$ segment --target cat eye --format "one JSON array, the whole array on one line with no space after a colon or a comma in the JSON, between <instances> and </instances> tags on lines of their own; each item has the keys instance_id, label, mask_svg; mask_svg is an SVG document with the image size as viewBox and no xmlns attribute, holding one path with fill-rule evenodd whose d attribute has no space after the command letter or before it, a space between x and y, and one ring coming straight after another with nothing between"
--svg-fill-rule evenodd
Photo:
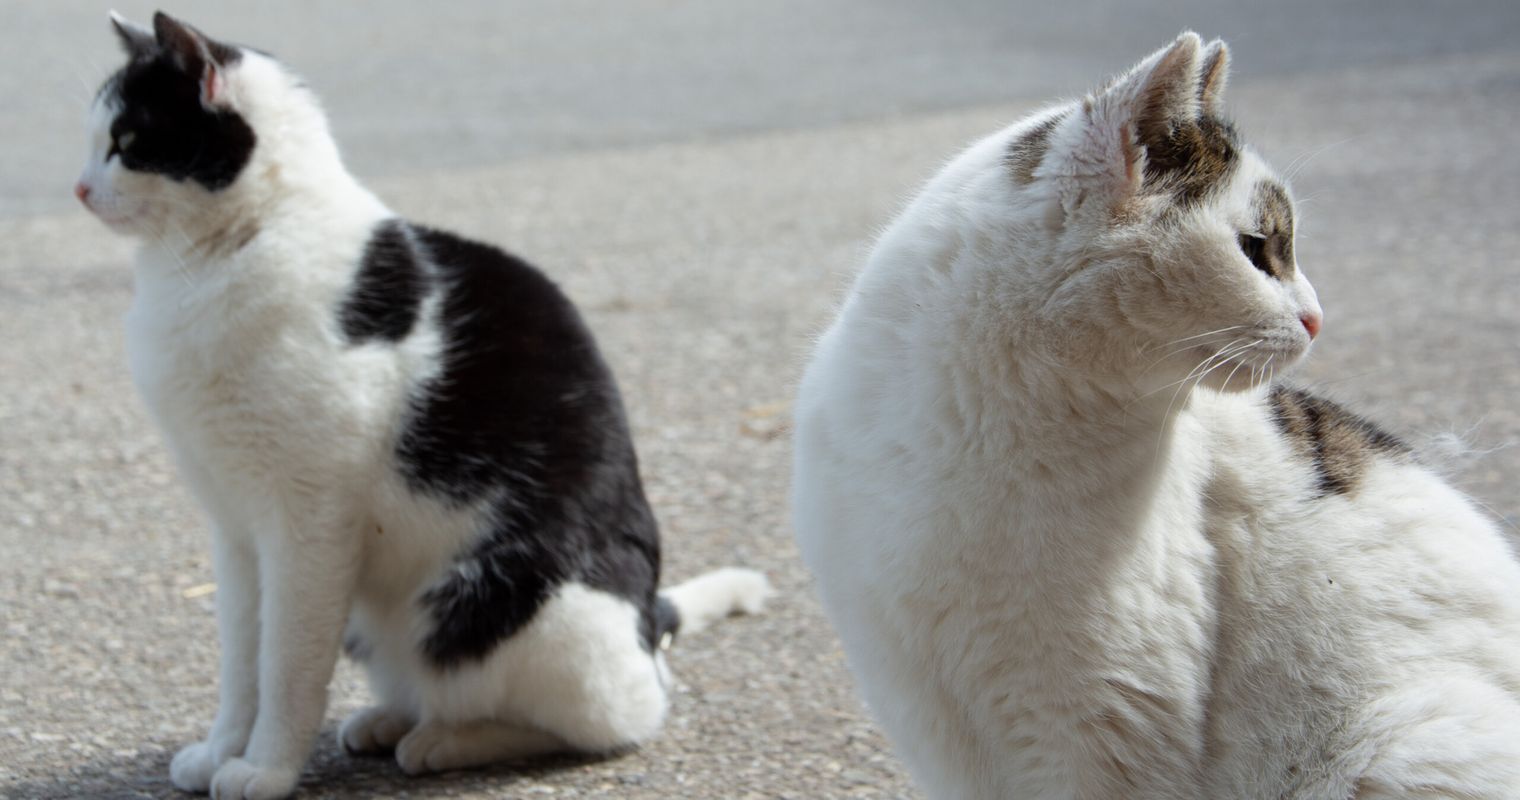
<instances>
[{"instance_id":1,"label":"cat eye","mask_svg":"<svg viewBox=\"0 0 1520 800\"><path fill-rule=\"evenodd\" d=\"M1240 249L1257 269L1268 275L1272 275L1273 271L1266 255L1266 245L1268 240L1264 237L1243 233L1238 236Z\"/></svg>"},{"instance_id":2,"label":"cat eye","mask_svg":"<svg viewBox=\"0 0 1520 800\"><path fill-rule=\"evenodd\" d=\"M124 131L120 133L113 135L110 147L106 156L107 160L116 155L120 154L130 148L135 139L135 133L131 131Z\"/></svg>"}]
</instances>

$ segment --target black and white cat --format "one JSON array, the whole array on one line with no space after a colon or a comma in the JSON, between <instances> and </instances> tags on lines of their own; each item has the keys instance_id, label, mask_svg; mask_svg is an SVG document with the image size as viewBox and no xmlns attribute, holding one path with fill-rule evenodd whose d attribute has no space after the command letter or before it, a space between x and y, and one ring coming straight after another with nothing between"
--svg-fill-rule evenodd
<instances>
[{"instance_id":1,"label":"black and white cat","mask_svg":"<svg viewBox=\"0 0 1520 800\"><path fill-rule=\"evenodd\" d=\"M932 179L882 236L807 370L796 406L795 522L800 545L868 703L930 797L963 799L1314 800L1520 797L1520 562L1495 524L1397 440L1336 405L1272 381L1307 352L1323 321L1317 296L1294 258L1295 208L1282 178L1246 145L1220 111L1229 59L1224 44L1186 34L1098 92L1038 113L970 146Z\"/></svg>"},{"instance_id":2,"label":"black and white cat","mask_svg":"<svg viewBox=\"0 0 1520 800\"><path fill-rule=\"evenodd\" d=\"M127 335L133 376L191 488L211 518L221 649L220 708L208 738L181 751L170 766L175 785L225 798L277 798L293 791L326 709L326 689L341 645L366 666L379 704L346 720L339 735L350 752L394 751L403 770L416 773L560 751L605 752L642 742L657 732L668 709L661 644L734 611L757 611L769 589L763 575L726 568L658 593L660 550L618 389L578 312L543 273L498 249L399 219L345 170L318 103L301 81L264 53L217 42L160 12L149 30L112 16L130 60L101 89L94 103L91 154L75 193L110 228L142 239Z\"/></svg>"}]
</instances>

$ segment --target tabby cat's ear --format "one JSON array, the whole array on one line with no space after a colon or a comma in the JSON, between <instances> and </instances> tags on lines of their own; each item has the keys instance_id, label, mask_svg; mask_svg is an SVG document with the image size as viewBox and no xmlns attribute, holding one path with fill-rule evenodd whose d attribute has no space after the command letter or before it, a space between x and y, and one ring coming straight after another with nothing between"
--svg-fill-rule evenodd
<instances>
[{"instance_id":1,"label":"tabby cat's ear","mask_svg":"<svg viewBox=\"0 0 1520 800\"><path fill-rule=\"evenodd\" d=\"M1199 82L1199 101L1203 115L1221 116L1221 98L1227 84L1230 58L1228 48L1222 40L1214 39L1205 49L1202 55Z\"/></svg>"},{"instance_id":2,"label":"tabby cat's ear","mask_svg":"<svg viewBox=\"0 0 1520 800\"><path fill-rule=\"evenodd\" d=\"M1080 110L1082 134L1070 141L1069 149L1061 155L1068 165L1055 171L1072 177L1062 201L1070 213L1076 204L1103 197L1107 210L1116 211L1125 201L1139 193L1143 182L1147 148L1165 144L1176 130L1198 120L1206 95L1212 98L1222 83L1223 60L1218 62L1219 76L1212 82L1202 82L1199 68L1204 45L1198 34L1188 31L1098 92L1085 98Z\"/></svg>"},{"instance_id":3,"label":"tabby cat's ear","mask_svg":"<svg viewBox=\"0 0 1520 800\"><path fill-rule=\"evenodd\" d=\"M210 39L193 27L162 12L156 12L153 19L154 29L158 45L171 56L175 65L182 71L200 81L202 103L208 110L226 105L225 86L222 69L235 50Z\"/></svg>"},{"instance_id":4,"label":"tabby cat's ear","mask_svg":"<svg viewBox=\"0 0 1520 800\"><path fill-rule=\"evenodd\" d=\"M127 54L131 58L136 59L150 54L158 48L153 32L146 28L128 20L113 9L109 14L110 21Z\"/></svg>"}]
</instances>

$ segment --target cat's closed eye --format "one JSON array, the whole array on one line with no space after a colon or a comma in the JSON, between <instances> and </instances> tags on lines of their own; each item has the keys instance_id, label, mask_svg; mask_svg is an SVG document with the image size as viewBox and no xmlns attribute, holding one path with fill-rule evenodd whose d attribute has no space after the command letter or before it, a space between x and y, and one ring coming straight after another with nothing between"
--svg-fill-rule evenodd
<instances>
[{"instance_id":1,"label":"cat's closed eye","mask_svg":"<svg viewBox=\"0 0 1520 800\"><path fill-rule=\"evenodd\" d=\"M1240 249L1257 269L1268 275L1272 275L1272 270L1266 256L1266 248L1267 238L1251 234L1241 233L1238 238Z\"/></svg>"}]
</instances>

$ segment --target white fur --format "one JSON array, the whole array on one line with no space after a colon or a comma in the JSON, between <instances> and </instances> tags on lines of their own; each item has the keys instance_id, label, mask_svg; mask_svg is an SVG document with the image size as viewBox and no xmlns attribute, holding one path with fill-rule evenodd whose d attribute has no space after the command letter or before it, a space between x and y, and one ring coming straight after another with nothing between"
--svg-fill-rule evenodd
<instances>
[{"instance_id":1,"label":"white fur","mask_svg":"<svg viewBox=\"0 0 1520 800\"><path fill-rule=\"evenodd\" d=\"M1139 97L1158 80L1182 80L1188 97L1197 89L1200 41L1189 33L1098 95L1013 126L971 147L936 175L883 235L808 366L796 404L795 523L800 546L866 700L922 787L934 798L1520 798L1520 569L1497 529L1436 475L1414 463L1375 459L1352 494L1313 499L1315 478L1277 431L1264 397L1273 374L1302 356L1310 342L1298 317L1320 311L1303 273L1280 282L1253 268L1234 242L1251 223L1251 188L1272 172L1248 150L1230 184L1206 202L1157 225L1171 201L1142 192L1133 123ZM1004 160L1010 144L1053 113L1065 113L1032 184L1018 185Z\"/></svg>"},{"instance_id":2,"label":"white fur","mask_svg":"<svg viewBox=\"0 0 1520 800\"><path fill-rule=\"evenodd\" d=\"M337 312L353 281L365 243L389 210L344 170L316 100L273 60L245 51L241 60L218 77L217 100L238 110L260 137L251 161L232 185L213 194L196 185L128 171L106 156L111 109L97 105L90 160L82 177L93 210L115 228L146 239L137 262L135 299L126 323L132 374L193 492L212 520L221 649L220 709L206 741L182 749L170 767L175 785L225 798L275 798L292 792L324 715L328 685L346 624L375 649L366 662L380 706L358 713L344 725L340 738L353 751L396 749L397 761L410 773L564 750L605 751L641 743L658 731L667 709L662 655L647 652L638 641L636 608L621 598L575 583L563 584L526 627L479 662L443 672L424 662L417 643L429 620L417 598L478 534L483 509L454 507L410 492L390 459L408 392L436 371L442 346L433 306L425 306L420 325L400 346L350 346L338 328ZM675 590L676 605L699 625L730 611L757 609L766 584L757 573L735 570L699 580L702 591Z\"/></svg>"},{"instance_id":3,"label":"white fur","mask_svg":"<svg viewBox=\"0 0 1520 800\"><path fill-rule=\"evenodd\" d=\"M700 631L716 621L738 611L748 614L759 613L772 590L763 576L751 570L730 567L715 570L664 590L662 594L676 606L681 617L680 633L684 635Z\"/></svg>"}]
</instances>

